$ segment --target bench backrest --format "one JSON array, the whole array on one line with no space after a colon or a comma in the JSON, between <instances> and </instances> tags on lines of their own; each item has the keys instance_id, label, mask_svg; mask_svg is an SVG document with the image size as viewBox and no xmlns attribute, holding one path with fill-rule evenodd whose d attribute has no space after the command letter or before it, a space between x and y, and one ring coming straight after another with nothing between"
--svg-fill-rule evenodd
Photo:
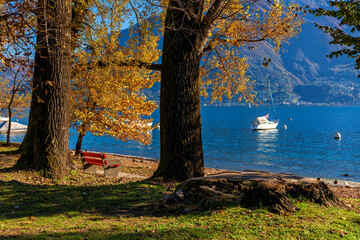
<instances>
[{"instance_id":1,"label":"bench backrest","mask_svg":"<svg viewBox=\"0 0 360 240\"><path fill-rule=\"evenodd\" d=\"M83 162L87 162L94 165L101 165L99 166L107 165L106 156L104 153L100 153L90 152L81 151L81 157Z\"/></svg>"}]
</instances>

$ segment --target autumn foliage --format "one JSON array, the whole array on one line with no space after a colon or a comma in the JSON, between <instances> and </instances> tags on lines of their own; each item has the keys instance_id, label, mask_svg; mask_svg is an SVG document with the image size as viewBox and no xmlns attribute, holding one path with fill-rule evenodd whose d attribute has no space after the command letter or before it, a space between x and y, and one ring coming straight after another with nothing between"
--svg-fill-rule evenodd
<instances>
[{"instance_id":1,"label":"autumn foliage","mask_svg":"<svg viewBox=\"0 0 360 240\"><path fill-rule=\"evenodd\" d=\"M34 34L35 19L34 14L35 6L35 2L31 0L4 0L0 2L0 26L1 30L0 39L0 93L1 97L0 102L0 108L3 117L6 108L6 114L9 119L16 117L24 117L30 104L30 94L31 80L33 68L33 59L31 58L34 48L33 43L35 35ZM9 122L9 127L7 137L7 144L10 144L10 140L11 122Z\"/></svg>"},{"instance_id":2,"label":"autumn foliage","mask_svg":"<svg viewBox=\"0 0 360 240\"><path fill-rule=\"evenodd\" d=\"M122 31L123 25L126 20L131 22L129 18L133 12L139 11L139 6L135 7L136 1L118 1L110 0L100 1L94 0L89 3L85 23L88 27L83 28L79 36L79 44L74 54L73 63L74 67L72 85L72 109L71 118L72 124L77 130L79 134L79 140L87 132L97 135L108 135L124 141L131 140L149 144L151 139L152 119L149 117L158 106L155 101L147 99L144 90L153 86L154 81L159 81L159 73L153 73L138 64L143 63L151 63L158 60L160 52L157 48L159 38L154 31L156 18L152 19L152 9L145 8L137 15L136 24L130 22L132 26L129 31ZM80 151L81 143L76 149Z\"/></svg>"},{"instance_id":3,"label":"autumn foliage","mask_svg":"<svg viewBox=\"0 0 360 240\"><path fill-rule=\"evenodd\" d=\"M299 32L302 20L298 15L300 8L295 5L286 6L278 1L271 3L268 1L203 1L205 5L203 11L203 23L208 25L205 29L204 43L199 50L204 52L201 79L201 94L206 97L210 88L212 101L218 100L221 101L225 97L230 99L234 96L238 96L238 100L252 101L255 96L253 92L253 87L256 80L247 75L246 71L249 66L246 58L243 53L245 49L255 49L260 42L267 41L271 43L275 51L279 51L282 45ZM214 14L210 14L213 10ZM215 7L219 4L218 8Z\"/></svg>"},{"instance_id":4,"label":"autumn foliage","mask_svg":"<svg viewBox=\"0 0 360 240\"><path fill-rule=\"evenodd\" d=\"M201 175L203 171L203 157L201 137L200 93L205 97L210 95L213 101L235 97L251 102L254 97L253 88L255 80L246 74L249 64L243 54L244 48L253 48L263 41L270 41L276 51L299 32L302 21L298 14L300 8L293 4L286 6L282 1L254 0L130 0L76 0L72 1L46 0L39 1L27 0L3 0L0 5L0 27L4 30L0 36L1 60L7 63L15 56L31 57L36 51L32 104L30 114L29 128L22 151L22 160L29 163L33 160L39 165L53 165L45 163L49 158L57 167L47 173L62 177L65 168L67 141L67 127L68 109L67 90L71 81L71 122L80 135L77 149L81 149L81 140L87 131L97 135L108 135L125 141L133 140L149 144L152 120L150 116L157 106L153 99L147 99L145 91L161 78L161 157L158 174L167 173L178 179ZM45 147L31 143L35 139L59 139L47 143ZM50 159L49 148L54 150L57 159ZM71 75L69 62L70 50L72 50ZM37 126L49 123L57 123L43 128ZM163 35L163 50L158 44ZM4 53L10 45L13 50ZM58 140L59 146L50 145ZM55 119L47 122L47 117ZM64 84L60 89L57 84ZM61 123L60 116L64 118Z\"/></svg>"},{"instance_id":5,"label":"autumn foliage","mask_svg":"<svg viewBox=\"0 0 360 240\"><path fill-rule=\"evenodd\" d=\"M239 96L239 100L243 98L247 101L251 101L254 96L252 92L254 81L245 73L248 67L247 60L241 53L244 48L254 48L258 42L267 41L272 43L275 50L279 49L283 43L298 33L302 21L298 16L299 8L294 5L287 6L279 1L253 0L195 0L191 1L179 0L171 0L167 3L162 60L160 112L161 126L160 138L161 144L160 165L154 176L169 180L173 179L181 180L191 177L203 176L204 168L201 129L200 92L204 95L211 94L212 100L221 100L225 97L230 99L235 96Z\"/></svg>"}]
</instances>

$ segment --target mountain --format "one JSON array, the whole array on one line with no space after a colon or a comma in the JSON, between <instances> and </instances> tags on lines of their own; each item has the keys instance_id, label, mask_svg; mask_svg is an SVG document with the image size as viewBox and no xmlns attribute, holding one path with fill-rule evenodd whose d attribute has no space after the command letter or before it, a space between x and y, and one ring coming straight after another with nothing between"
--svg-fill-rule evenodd
<instances>
[{"instance_id":1,"label":"mountain","mask_svg":"<svg viewBox=\"0 0 360 240\"><path fill-rule=\"evenodd\" d=\"M260 44L253 50L246 48L243 51L243 56L248 58L250 65L247 73L256 81L255 88L257 95L257 102L263 102L266 97L265 89L266 79L268 75L276 104L296 105L301 104L358 104L360 101L360 85L358 75L360 70L355 70L355 64L354 59L350 59L344 56L331 59L326 56L340 47L328 44L332 39L322 31L315 27L315 23L326 26L338 26L338 22L332 18L326 17L316 17L310 14L307 14L301 31L296 38L290 39L289 43L283 46L283 50L279 54L275 53L270 43L264 42ZM294 3L303 6L308 6L312 9L319 8L330 8L328 0L287 0L286 3ZM154 99L159 100L160 84L156 83L152 89L146 93ZM123 38L119 41L124 43L128 38L128 33L126 29L123 33ZM271 62L266 68L262 64L264 58L270 58ZM224 99L224 104L238 104L235 100L229 101ZM208 104L211 99L202 99L202 104ZM161 38L159 48L162 48L162 40Z\"/></svg>"},{"instance_id":2,"label":"mountain","mask_svg":"<svg viewBox=\"0 0 360 240\"><path fill-rule=\"evenodd\" d=\"M302 30L297 37L290 40L289 44L284 46L284 51L278 55L272 50L272 46L268 43L263 43L253 51L247 49L243 55L248 57L251 65L249 73L256 82L255 91L259 92L257 100L262 101L265 95L260 93L263 92L267 74L269 77L276 103L293 104L307 104L314 103L337 104L355 104L360 101L359 94L360 85L358 79L359 70L355 70L354 60L346 57L345 56L331 59L325 56L340 47L328 44L332 39L320 30L315 27L315 23L328 26L338 26L337 21L331 18L325 17L315 17L309 14L305 16L305 23L302 27ZM320 7L325 8L329 7L328 1L324 0L319 1L305 0L294 0L293 3L312 8L316 8ZM262 67L263 58L271 58L271 62L268 67Z\"/></svg>"}]
</instances>

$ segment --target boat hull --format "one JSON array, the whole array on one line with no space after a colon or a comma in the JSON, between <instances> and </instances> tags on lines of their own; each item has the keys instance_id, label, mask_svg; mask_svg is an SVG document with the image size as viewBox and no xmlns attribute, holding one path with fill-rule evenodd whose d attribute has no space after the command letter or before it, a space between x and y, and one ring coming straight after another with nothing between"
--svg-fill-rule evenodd
<instances>
[{"instance_id":1,"label":"boat hull","mask_svg":"<svg viewBox=\"0 0 360 240\"><path fill-rule=\"evenodd\" d=\"M23 133L27 131L27 126L16 122L12 122L11 127L11 134L16 133ZM2 121L4 122L0 122L0 134L7 134L8 130L9 122L7 121Z\"/></svg>"},{"instance_id":2,"label":"boat hull","mask_svg":"<svg viewBox=\"0 0 360 240\"><path fill-rule=\"evenodd\" d=\"M10 134L11 132L11 134L16 133L23 133L27 131L27 129L17 129L15 130L11 130ZM0 130L0 134L7 134L7 129L5 130Z\"/></svg>"},{"instance_id":3,"label":"boat hull","mask_svg":"<svg viewBox=\"0 0 360 240\"><path fill-rule=\"evenodd\" d=\"M266 123L255 124L251 124L250 128L253 130L265 130L276 129L279 123L280 122L274 122L270 121Z\"/></svg>"}]
</instances>

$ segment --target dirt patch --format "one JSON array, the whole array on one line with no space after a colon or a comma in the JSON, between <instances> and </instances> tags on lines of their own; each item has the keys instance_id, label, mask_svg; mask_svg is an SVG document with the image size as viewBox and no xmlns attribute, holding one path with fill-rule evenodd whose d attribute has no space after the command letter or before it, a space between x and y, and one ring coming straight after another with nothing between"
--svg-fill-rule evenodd
<instances>
[{"instance_id":1,"label":"dirt patch","mask_svg":"<svg viewBox=\"0 0 360 240\"><path fill-rule=\"evenodd\" d=\"M117 178L106 178L100 174L84 174L82 170L82 164L79 157L74 156L72 151L71 156L75 164L75 169L69 170L69 174L61 181L55 181L41 177L37 172L31 169L15 169L13 168L20 155L12 153L8 154L0 153L0 181L16 181L28 184L37 184L41 185L46 184L77 185L102 185L126 183L138 181L151 177L158 166L158 161L152 159L130 156L107 154L108 159L120 159L122 164L121 171L121 176ZM330 189L334 192L337 197L342 198L360 199L360 186L348 186L343 184L339 186L330 185ZM207 176L220 173L231 172L229 171L219 169L205 168L205 176Z\"/></svg>"},{"instance_id":2,"label":"dirt patch","mask_svg":"<svg viewBox=\"0 0 360 240\"><path fill-rule=\"evenodd\" d=\"M103 174L84 174L82 164L80 157L74 156L74 152L71 150L71 157L74 163L74 169L69 169L68 174L62 181L56 181L41 177L34 169L17 169L13 168L20 156L19 154L8 154L0 153L0 181L15 181L27 184L43 185L48 184L73 185L99 185L120 184L139 181L151 177L158 166L158 161L152 159L139 157L129 156L110 154L106 154L108 159L119 159L121 162L121 168L119 177L115 178L105 178ZM207 175L220 172L223 170L205 168L205 174Z\"/></svg>"}]
</instances>

